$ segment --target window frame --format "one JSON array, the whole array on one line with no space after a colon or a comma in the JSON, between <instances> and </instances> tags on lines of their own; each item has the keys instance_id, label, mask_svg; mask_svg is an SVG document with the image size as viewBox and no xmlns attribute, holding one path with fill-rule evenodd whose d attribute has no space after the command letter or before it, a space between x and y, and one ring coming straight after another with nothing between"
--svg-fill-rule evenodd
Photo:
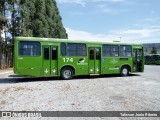
<instances>
[{"instance_id":1,"label":"window frame","mask_svg":"<svg viewBox=\"0 0 160 120\"><path fill-rule=\"evenodd\" d=\"M99 48L95 48L95 60L100 60L101 58L101 49Z\"/></svg>"},{"instance_id":2,"label":"window frame","mask_svg":"<svg viewBox=\"0 0 160 120\"><path fill-rule=\"evenodd\" d=\"M87 56L87 45L84 43L67 43L66 46L66 56L73 57L81 57L84 56L82 57ZM84 45L85 47L84 48L86 49L82 50L83 49L80 50L78 49L78 45ZM73 49L73 51L76 53L73 55L69 55L72 54L68 52L71 52L68 50L71 50L72 50ZM69 46L70 45L75 45L75 51L73 48L70 49ZM78 53L79 51L83 52L84 51L85 52L83 56L82 53L80 56Z\"/></svg>"},{"instance_id":3,"label":"window frame","mask_svg":"<svg viewBox=\"0 0 160 120\"><path fill-rule=\"evenodd\" d=\"M52 52L51 56L51 60L58 60L58 51L57 47L51 47L51 54Z\"/></svg>"},{"instance_id":4,"label":"window frame","mask_svg":"<svg viewBox=\"0 0 160 120\"><path fill-rule=\"evenodd\" d=\"M42 53L41 53L41 43L39 41L20 41L18 42L18 54L19 56L23 56L23 57L38 57L41 56ZM28 51L28 52L31 52L31 49L34 49L35 46L37 44L38 46L35 51L32 52L36 52L36 55L32 55L30 54L30 55L27 55L27 54L21 54L22 51ZM31 46L34 46L33 48L24 48L24 45L30 46L31 47ZM33 43L37 43L33 45ZM27 44L24 44L24 43L27 43ZM22 49L21 47L23 47ZM28 51L29 49L30 51ZM23 45L21 46L21 45ZM23 44L22 43L23 43ZM30 44L29 44L30 43ZM32 44L31 43L32 43ZM38 54L37 54L38 53Z\"/></svg>"},{"instance_id":5,"label":"window frame","mask_svg":"<svg viewBox=\"0 0 160 120\"><path fill-rule=\"evenodd\" d=\"M119 45L107 44L103 44L102 47L102 54L104 57L119 57L120 56L119 51ZM112 49L115 47L117 47L117 50L113 51ZM105 50L104 52L105 47L106 48L108 49L109 47L109 50ZM112 52L114 52L114 55L112 55ZM116 51L118 55L116 56ZM109 53L109 54L108 55L108 53Z\"/></svg>"},{"instance_id":6,"label":"window frame","mask_svg":"<svg viewBox=\"0 0 160 120\"><path fill-rule=\"evenodd\" d=\"M46 60L50 60L50 47L46 47L48 46L44 47L43 52L43 59ZM46 50L47 50L47 51L46 52Z\"/></svg>"},{"instance_id":7,"label":"window frame","mask_svg":"<svg viewBox=\"0 0 160 120\"><path fill-rule=\"evenodd\" d=\"M95 49L93 48L89 48L89 60L94 60L95 58Z\"/></svg>"},{"instance_id":8,"label":"window frame","mask_svg":"<svg viewBox=\"0 0 160 120\"><path fill-rule=\"evenodd\" d=\"M130 45L120 45L119 50L119 56L122 57L132 57L132 46ZM121 50L121 47L125 47L123 46L127 47L125 46L130 47L130 51L128 51L127 48L125 48L126 50ZM130 52L130 56L127 56L127 53ZM125 52L125 55L121 55L123 54L120 52Z\"/></svg>"},{"instance_id":9,"label":"window frame","mask_svg":"<svg viewBox=\"0 0 160 120\"><path fill-rule=\"evenodd\" d=\"M66 50L67 46L66 43L62 42L60 45L61 53L61 56L65 56L66 56L67 52L67 48ZM62 45L65 45L65 47L62 51L63 46L62 48ZM64 53L64 55L62 53L63 51Z\"/></svg>"}]
</instances>

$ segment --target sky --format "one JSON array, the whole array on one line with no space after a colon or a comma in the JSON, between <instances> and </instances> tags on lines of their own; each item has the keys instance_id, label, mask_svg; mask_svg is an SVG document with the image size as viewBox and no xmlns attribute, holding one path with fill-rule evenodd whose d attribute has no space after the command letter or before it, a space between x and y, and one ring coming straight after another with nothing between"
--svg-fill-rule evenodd
<instances>
[{"instance_id":1,"label":"sky","mask_svg":"<svg viewBox=\"0 0 160 120\"><path fill-rule=\"evenodd\" d=\"M115 41L134 43L160 43L160 0L56 0L62 20L64 26L68 34L68 38L70 39L81 40L90 40L110 42Z\"/></svg>"}]
</instances>

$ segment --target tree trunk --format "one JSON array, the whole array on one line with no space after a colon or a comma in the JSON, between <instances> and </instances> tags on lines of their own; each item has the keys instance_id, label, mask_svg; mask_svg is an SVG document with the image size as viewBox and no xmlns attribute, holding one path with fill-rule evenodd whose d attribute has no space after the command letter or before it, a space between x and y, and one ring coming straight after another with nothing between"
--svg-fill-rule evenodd
<instances>
[{"instance_id":1,"label":"tree trunk","mask_svg":"<svg viewBox=\"0 0 160 120\"><path fill-rule=\"evenodd\" d=\"M16 34L15 30L16 28L14 19L15 17L15 6L14 2L12 2L13 8L14 13L13 11L12 14L12 23L13 27L12 32L12 51L11 49L12 53L11 51L12 57L12 66L13 68L13 64L14 50L14 44L15 32Z\"/></svg>"}]
</instances>

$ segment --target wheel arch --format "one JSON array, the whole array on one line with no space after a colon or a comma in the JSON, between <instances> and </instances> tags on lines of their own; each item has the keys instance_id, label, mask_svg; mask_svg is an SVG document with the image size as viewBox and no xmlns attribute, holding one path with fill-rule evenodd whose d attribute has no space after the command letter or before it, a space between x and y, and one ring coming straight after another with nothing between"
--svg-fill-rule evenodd
<instances>
[{"instance_id":1,"label":"wheel arch","mask_svg":"<svg viewBox=\"0 0 160 120\"><path fill-rule=\"evenodd\" d=\"M124 67L128 67L130 73L131 71L131 66L128 64L123 64L120 69L120 70Z\"/></svg>"},{"instance_id":2,"label":"wheel arch","mask_svg":"<svg viewBox=\"0 0 160 120\"><path fill-rule=\"evenodd\" d=\"M68 67L72 69L73 70L73 74L74 76L76 72L74 67L71 65L66 65L62 67L61 66L60 73L64 68Z\"/></svg>"}]
</instances>

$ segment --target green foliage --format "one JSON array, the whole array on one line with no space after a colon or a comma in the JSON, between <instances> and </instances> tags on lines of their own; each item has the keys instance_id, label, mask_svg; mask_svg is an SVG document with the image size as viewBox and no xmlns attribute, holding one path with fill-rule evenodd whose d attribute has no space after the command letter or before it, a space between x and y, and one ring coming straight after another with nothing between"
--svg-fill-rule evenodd
<instances>
[{"instance_id":1,"label":"green foliage","mask_svg":"<svg viewBox=\"0 0 160 120\"><path fill-rule=\"evenodd\" d=\"M12 14L12 21L8 22L6 26L7 26L8 30L12 35L13 37L16 36L29 36L40 37L59 38L67 38L67 34L65 28L64 29L61 19L62 21L62 19L59 13L56 2L55 0L0 0L0 23L2 27L2 23L5 22L5 18L2 14L2 11L3 13L5 7L5 3L7 3L7 7L8 9Z\"/></svg>"},{"instance_id":2,"label":"green foliage","mask_svg":"<svg viewBox=\"0 0 160 120\"><path fill-rule=\"evenodd\" d=\"M5 14L5 1L7 0L0 0L0 30L2 30L4 25L5 25L6 20L5 17L4 12Z\"/></svg>"},{"instance_id":3,"label":"green foliage","mask_svg":"<svg viewBox=\"0 0 160 120\"><path fill-rule=\"evenodd\" d=\"M68 38L65 28L64 28L62 23L62 19L59 13L56 2L55 0L0 0L0 62L2 58L1 54L10 55L7 53L12 53L13 51L13 43L14 45L13 39L11 44L9 45L7 44L7 40L6 42L2 41L1 32L4 28L12 35L12 39L16 36L23 36L27 37L31 36L38 37L59 38ZM7 20L5 15L6 11L10 12L11 14L11 19ZM0 68L1 66L1 61L0 63Z\"/></svg>"},{"instance_id":4,"label":"green foliage","mask_svg":"<svg viewBox=\"0 0 160 120\"><path fill-rule=\"evenodd\" d=\"M151 54L157 54L157 48L156 47L152 47Z\"/></svg>"},{"instance_id":5,"label":"green foliage","mask_svg":"<svg viewBox=\"0 0 160 120\"><path fill-rule=\"evenodd\" d=\"M23 36L29 36L40 37L57 38L67 38L67 34L65 29L62 24L61 19L55 0L28 0L30 1L25 0L21 0L19 4L21 15L21 20L22 18L21 25L22 31L20 35Z\"/></svg>"}]
</instances>

